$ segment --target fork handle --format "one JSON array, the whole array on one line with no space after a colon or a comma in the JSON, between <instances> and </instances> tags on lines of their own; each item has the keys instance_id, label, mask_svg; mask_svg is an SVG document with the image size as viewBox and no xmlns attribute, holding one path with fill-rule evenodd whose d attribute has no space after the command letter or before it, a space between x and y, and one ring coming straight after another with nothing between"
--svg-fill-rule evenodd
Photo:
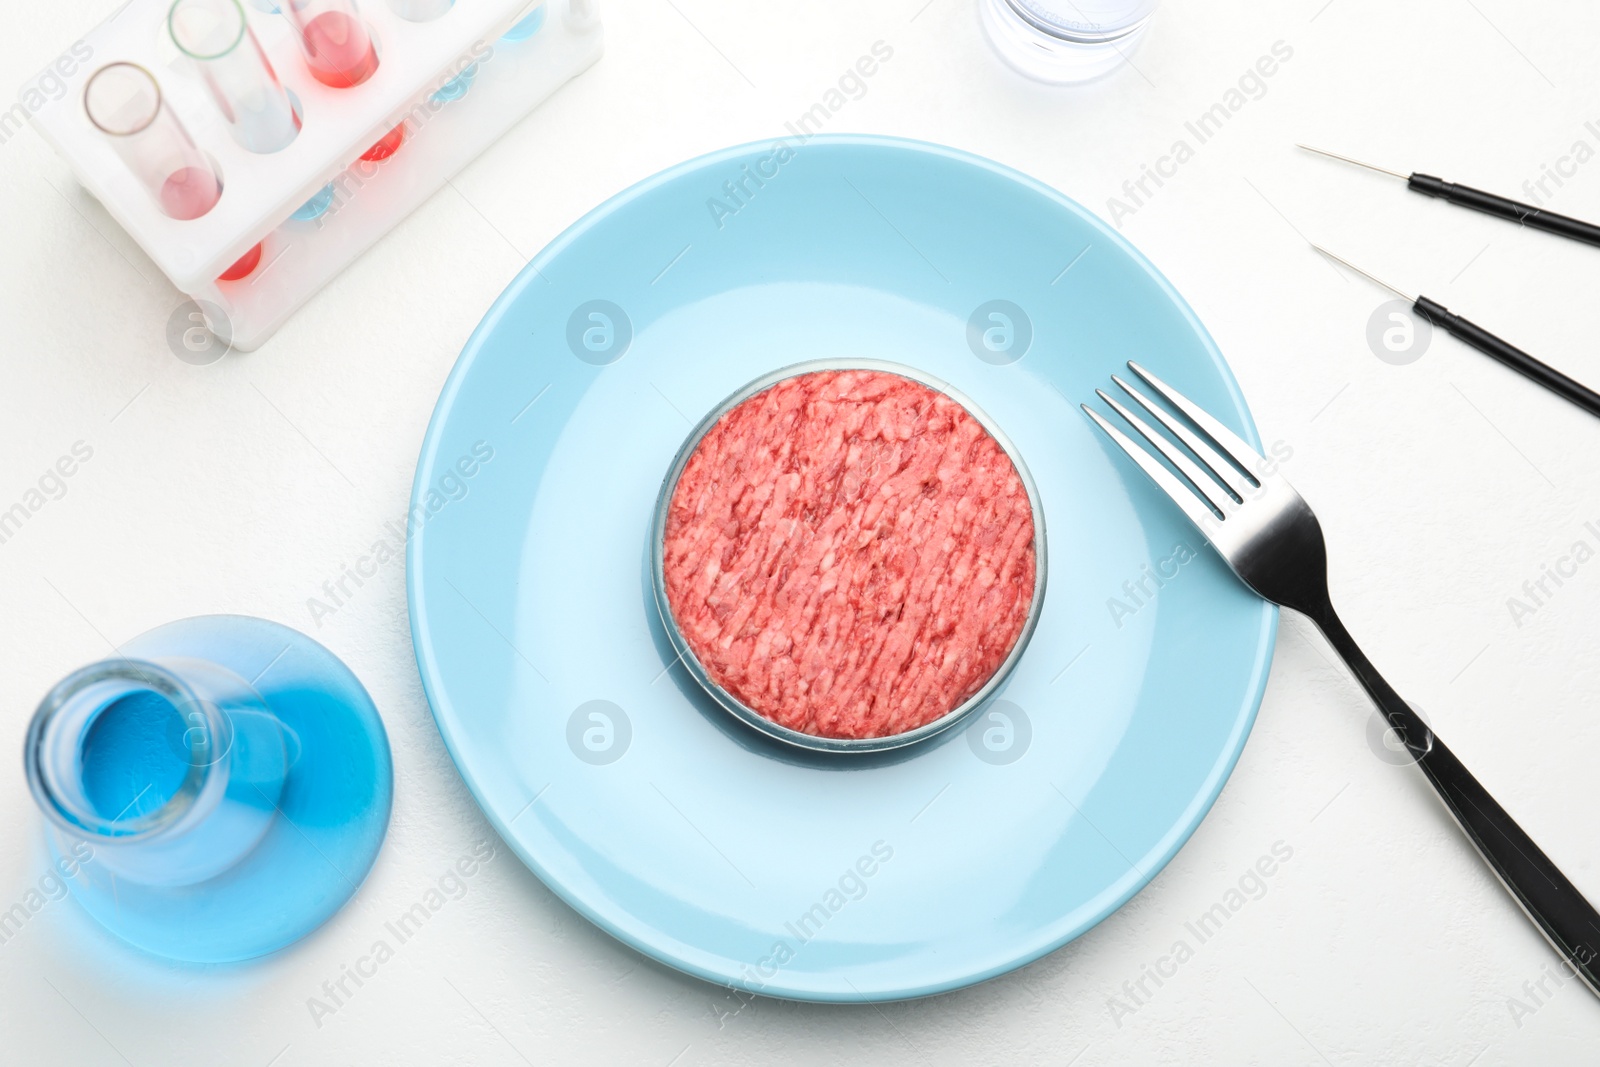
<instances>
[{"instance_id":1,"label":"fork handle","mask_svg":"<svg viewBox=\"0 0 1600 1067\"><path fill-rule=\"evenodd\" d=\"M1312 617L1399 736L1473 846L1576 977L1600 997L1600 914L1389 684L1380 675L1355 642L1331 607Z\"/></svg>"}]
</instances>

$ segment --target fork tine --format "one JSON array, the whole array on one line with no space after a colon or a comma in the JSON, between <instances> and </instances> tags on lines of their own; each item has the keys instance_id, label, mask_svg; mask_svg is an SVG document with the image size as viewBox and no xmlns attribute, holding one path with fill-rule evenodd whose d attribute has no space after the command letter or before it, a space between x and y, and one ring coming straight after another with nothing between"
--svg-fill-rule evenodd
<instances>
[{"instance_id":1,"label":"fork tine","mask_svg":"<svg viewBox=\"0 0 1600 1067\"><path fill-rule=\"evenodd\" d=\"M1097 389L1096 394L1137 431L1155 451L1170 462L1191 486L1191 491L1196 494L1220 516L1226 514L1233 502L1205 472L1202 468L1165 438L1150 425L1104 391Z\"/></svg>"},{"instance_id":2,"label":"fork tine","mask_svg":"<svg viewBox=\"0 0 1600 1067\"><path fill-rule=\"evenodd\" d=\"M1224 455L1142 392L1117 375L1112 375L1112 381L1135 400L1152 416L1184 444L1232 495L1236 501L1242 502L1260 484L1252 478L1240 474Z\"/></svg>"},{"instance_id":3,"label":"fork tine","mask_svg":"<svg viewBox=\"0 0 1600 1067\"><path fill-rule=\"evenodd\" d=\"M1079 405L1087 416L1144 471L1147 476L1172 499L1196 527L1204 531L1209 523L1217 522L1217 517L1195 493L1151 455L1087 405Z\"/></svg>"},{"instance_id":4,"label":"fork tine","mask_svg":"<svg viewBox=\"0 0 1600 1067\"><path fill-rule=\"evenodd\" d=\"M1134 361L1129 361L1128 366L1143 380L1205 432L1243 471L1261 470L1251 460L1267 463L1264 457L1214 417L1166 383Z\"/></svg>"}]
</instances>

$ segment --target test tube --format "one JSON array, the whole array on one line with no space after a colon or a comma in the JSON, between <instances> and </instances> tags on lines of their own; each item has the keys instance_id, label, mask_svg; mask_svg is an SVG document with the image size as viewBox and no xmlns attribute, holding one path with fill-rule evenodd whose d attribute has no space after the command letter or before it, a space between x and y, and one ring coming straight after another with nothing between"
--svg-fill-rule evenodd
<instances>
[{"instance_id":1,"label":"test tube","mask_svg":"<svg viewBox=\"0 0 1600 1067\"><path fill-rule=\"evenodd\" d=\"M321 189L291 214L290 219L297 221L314 221L325 215L332 205L336 194L336 189L334 183L330 182Z\"/></svg>"},{"instance_id":2,"label":"test tube","mask_svg":"<svg viewBox=\"0 0 1600 1067\"><path fill-rule=\"evenodd\" d=\"M134 63L116 62L99 69L86 84L84 102L90 121L108 137L114 149L159 204L163 212L174 219L192 220L209 212L221 197L222 182L209 158L198 149L185 128L166 105L156 80L146 69Z\"/></svg>"},{"instance_id":3,"label":"test tube","mask_svg":"<svg viewBox=\"0 0 1600 1067\"><path fill-rule=\"evenodd\" d=\"M353 0L282 0L282 10L297 30L308 68L318 81L335 88L349 88L365 83L379 67L379 59L372 39Z\"/></svg>"},{"instance_id":4,"label":"test tube","mask_svg":"<svg viewBox=\"0 0 1600 1067\"><path fill-rule=\"evenodd\" d=\"M453 6L455 0L387 0L390 10L403 19L414 22L424 22L436 19L447 13Z\"/></svg>"},{"instance_id":5,"label":"test tube","mask_svg":"<svg viewBox=\"0 0 1600 1067\"><path fill-rule=\"evenodd\" d=\"M206 154L200 150L161 97L161 88L147 70L135 63L109 63L93 73L83 91L83 109L89 113L89 121L111 141L111 145L167 216L185 221L198 218L215 207L222 198L222 179ZM253 271L262 258L259 243L221 274L222 281L233 281Z\"/></svg>"},{"instance_id":6,"label":"test tube","mask_svg":"<svg viewBox=\"0 0 1600 1067\"><path fill-rule=\"evenodd\" d=\"M168 28L175 45L194 63L236 141L247 150L258 153L276 152L291 143L300 130L300 121L287 94L247 22L239 0L176 0L169 11Z\"/></svg>"},{"instance_id":7,"label":"test tube","mask_svg":"<svg viewBox=\"0 0 1600 1067\"><path fill-rule=\"evenodd\" d=\"M454 77L443 83L438 90L431 94L430 101L440 106L464 97L471 87L478 73L478 63L470 63Z\"/></svg>"},{"instance_id":8,"label":"test tube","mask_svg":"<svg viewBox=\"0 0 1600 1067\"><path fill-rule=\"evenodd\" d=\"M546 15L545 3L542 0L530 9L509 29L502 35L502 39L509 42L519 42L533 36L543 25Z\"/></svg>"},{"instance_id":9,"label":"test tube","mask_svg":"<svg viewBox=\"0 0 1600 1067\"><path fill-rule=\"evenodd\" d=\"M400 149L406 135L406 124L403 120L376 142L365 152L361 154L360 159L373 162L379 162L387 159Z\"/></svg>"}]
</instances>

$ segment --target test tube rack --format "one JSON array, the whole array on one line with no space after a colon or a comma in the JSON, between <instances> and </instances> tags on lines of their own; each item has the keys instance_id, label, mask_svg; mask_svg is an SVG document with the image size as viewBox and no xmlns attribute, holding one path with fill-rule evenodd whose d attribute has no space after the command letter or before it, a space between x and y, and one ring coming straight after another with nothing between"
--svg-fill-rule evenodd
<instances>
[{"instance_id":1,"label":"test tube rack","mask_svg":"<svg viewBox=\"0 0 1600 1067\"><path fill-rule=\"evenodd\" d=\"M307 71L294 30L283 16L245 4L248 21L302 117L301 131L286 148L266 155L249 152L233 141L213 101L166 33L169 0L131 0L82 40L93 56L65 78L67 90L32 115L33 124L70 166L80 184L95 197L179 290L199 302L214 333L241 351L257 349L302 304L554 91L595 62L603 50L603 34L593 0L543 0L544 22L527 40L502 40L503 34L542 5L524 0L458 0L447 13L429 22L410 22L391 12L384 0L364 0L360 11L378 47L380 66L368 81L353 88L330 88ZM221 172L224 193L214 208L196 220L180 221L166 216L84 112L83 88L96 69L116 61L136 62L153 73L169 106ZM408 127L398 152L377 163L359 157L401 122ZM265 242L256 270L233 282L217 278L258 242ZM306 222L290 216L332 182L333 200L324 216ZM466 94L448 102L435 94L472 63L477 71Z\"/></svg>"}]
</instances>

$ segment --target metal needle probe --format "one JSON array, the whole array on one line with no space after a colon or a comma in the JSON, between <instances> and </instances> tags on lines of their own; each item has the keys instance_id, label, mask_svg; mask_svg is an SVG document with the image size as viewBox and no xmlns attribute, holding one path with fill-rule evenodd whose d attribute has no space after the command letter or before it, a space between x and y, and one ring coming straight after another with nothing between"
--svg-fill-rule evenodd
<instances>
[{"instance_id":1,"label":"metal needle probe","mask_svg":"<svg viewBox=\"0 0 1600 1067\"><path fill-rule=\"evenodd\" d=\"M1313 248L1322 255L1394 293L1402 299L1411 302L1416 313L1463 342L1549 389L1593 415L1600 417L1600 394L1558 371L1425 296L1411 296L1313 243Z\"/></svg>"},{"instance_id":2,"label":"metal needle probe","mask_svg":"<svg viewBox=\"0 0 1600 1067\"><path fill-rule=\"evenodd\" d=\"M1600 245L1600 227L1589 223L1470 187L1445 181L1434 176L1420 173L1405 174L1336 153L1303 144L1296 144L1300 149L1405 180L1410 190L1484 213L1517 222L1522 225L1552 233L1592 245Z\"/></svg>"}]
</instances>

